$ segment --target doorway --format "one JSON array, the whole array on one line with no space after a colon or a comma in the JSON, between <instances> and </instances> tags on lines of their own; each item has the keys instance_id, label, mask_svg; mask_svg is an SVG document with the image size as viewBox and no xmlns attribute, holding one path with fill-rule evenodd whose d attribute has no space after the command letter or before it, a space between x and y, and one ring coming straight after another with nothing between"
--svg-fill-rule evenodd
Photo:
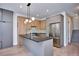
<instances>
[{"instance_id":1,"label":"doorway","mask_svg":"<svg viewBox=\"0 0 79 59\"><path fill-rule=\"evenodd\" d=\"M68 43L72 43L71 42L72 37L71 39L72 35L73 26L72 28L73 24L72 17L68 17L68 34L69 38L68 39Z\"/></svg>"}]
</instances>

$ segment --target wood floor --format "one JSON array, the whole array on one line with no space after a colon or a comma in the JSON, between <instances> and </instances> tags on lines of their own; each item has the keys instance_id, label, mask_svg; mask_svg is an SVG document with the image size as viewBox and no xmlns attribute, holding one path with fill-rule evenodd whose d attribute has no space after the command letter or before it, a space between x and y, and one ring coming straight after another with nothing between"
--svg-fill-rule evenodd
<instances>
[{"instance_id":1,"label":"wood floor","mask_svg":"<svg viewBox=\"0 0 79 59\"><path fill-rule=\"evenodd\" d=\"M32 56L32 52L31 54L30 51L29 51L23 47L18 47L17 46L13 47L4 49L0 49L0 56Z\"/></svg>"},{"instance_id":2,"label":"wood floor","mask_svg":"<svg viewBox=\"0 0 79 59\"><path fill-rule=\"evenodd\" d=\"M53 49L54 52L53 55L56 56L79 56L79 43L73 43L71 44L70 44L66 47L61 48L57 48L53 47L54 51ZM0 49L0 56L33 56L33 54L29 51L23 47L10 47L12 48Z\"/></svg>"},{"instance_id":3,"label":"wood floor","mask_svg":"<svg viewBox=\"0 0 79 59\"><path fill-rule=\"evenodd\" d=\"M54 51L54 56L79 56L79 43L71 43L73 44L69 44L68 46L61 48L57 48L53 47Z\"/></svg>"}]
</instances>

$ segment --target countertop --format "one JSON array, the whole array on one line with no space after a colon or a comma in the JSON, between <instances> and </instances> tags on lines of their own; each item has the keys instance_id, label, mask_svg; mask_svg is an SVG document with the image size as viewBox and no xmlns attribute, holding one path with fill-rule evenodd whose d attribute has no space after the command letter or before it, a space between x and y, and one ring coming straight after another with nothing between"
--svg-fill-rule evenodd
<instances>
[{"instance_id":1,"label":"countertop","mask_svg":"<svg viewBox=\"0 0 79 59\"><path fill-rule=\"evenodd\" d=\"M23 39L27 39L37 42L42 42L47 40L52 39L52 38L45 36L43 33L38 36L31 36L31 34L27 35L28 34L20 35L18 36L25 38Z\"/></svg>"}]
</instances>

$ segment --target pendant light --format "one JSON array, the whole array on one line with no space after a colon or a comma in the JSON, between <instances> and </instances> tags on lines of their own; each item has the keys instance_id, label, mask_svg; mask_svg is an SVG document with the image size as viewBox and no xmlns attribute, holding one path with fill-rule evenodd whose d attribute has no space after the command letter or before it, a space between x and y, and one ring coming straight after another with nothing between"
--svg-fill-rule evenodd
<instances>
[{"instance_id":1,"label":"pendant light","mask_svg":"<svg viewBox=\"0 0 79 59\"><path fill-rule=\"evenodd\" d=\"M36 20L35 19L35 17L32 17L32 21Z\"/></svg>"},{"instance_id":2,"label":"pendant light","mask_svg":"<svg viewBox=\"0 0 79 59\"><path fill-rule=\"evenodd\" d=\"M24 22L26 25L26 23L30 23L35 20L35 17L30 18L30 7L31 3L28 3L27 6L27 17Z\"/></svg>"},{"instance_id":3,"label":"pendant light","mask_svg":"<svg viewBox=\"0 0 79 59\"><path fill-rule=\"evenodd\" d=\"M28 21L28 19L25 19L24 23L26 24Z\"/></svg>"}]
</instances>

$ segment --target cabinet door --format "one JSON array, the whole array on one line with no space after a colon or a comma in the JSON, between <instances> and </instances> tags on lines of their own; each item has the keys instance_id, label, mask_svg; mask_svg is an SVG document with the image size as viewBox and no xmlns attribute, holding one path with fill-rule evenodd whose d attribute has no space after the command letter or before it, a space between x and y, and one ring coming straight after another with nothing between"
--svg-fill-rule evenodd
<instances>
[{"instance_id":1,"label":"cabinet door","mask_svg":"<svg viewBox=\"0 0 79 59\"><path fill-rule=\"evenodd\" d=\"M41 28L42 30L46 29L46 21L41 21Z\"/></svg>"},{"instance_id":2,"label":"cabinet door","mask_svg":"<svg viewBox=\"0 0 79 59\"><path fill-rule=\"evenodd\" d=\"M24 34L22 35L26 34L26 25L28 25L24 23L25 19L20 17L18 17L18 34Z\"/></svg>"},{"instance_id":3,"label":"cabinet door","mask_svg":"<svg viewBox=\"0 0 79 59\"><path fill-rule=\"evenodd\" d=\"M12 23L13 19L13 12L7 10L3 10L3 21L11 21Z\"/></svg>"},{"instance_id":4,"label":"cabinet door","mask_svg":"<svg viewBox=\"0 0 79 59\"><path fill-rule=\"evenodd\" d=\"M40 29L41 27L41 21L37 21L36 23L37 29Z\"/></svg>"},{"instance_id":5,"label":"cabinet door","mask_svg":"<svg viewBox=\"0 0 79 59\"><path fill-rule=\"evenodd\" d=\"M31 28L33 26L35 26L35 21L33 21L29 24L31 24Z\"/></svg>"},{"instance_id":6,"label":"cabinet door","mask_svg":"<svg viewBox=\"0 0 79 59\"><path fill-rule=\"evenodd\" d=\"M11 22L5 22L7 23L2 23L2 39L3 37L2 42L2 48L5 48L13 46L13 27Z\"/></svg>"}]
</instances>

